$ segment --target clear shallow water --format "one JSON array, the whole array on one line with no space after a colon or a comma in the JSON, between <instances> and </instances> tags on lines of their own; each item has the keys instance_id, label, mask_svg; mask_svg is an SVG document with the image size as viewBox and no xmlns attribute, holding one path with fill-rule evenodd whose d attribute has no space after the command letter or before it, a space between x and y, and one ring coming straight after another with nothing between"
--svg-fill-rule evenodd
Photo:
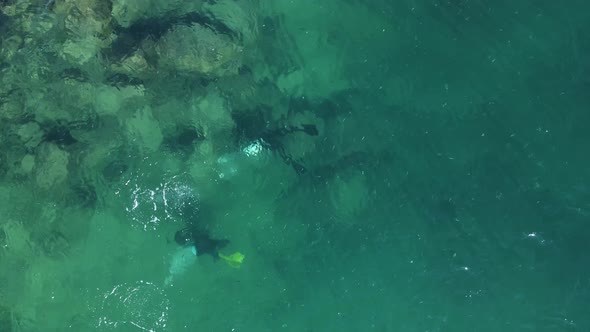
<instances>
[{"instance_id":1,"label":"clear shallow water","mask_svg":"<svg viewBox=\"0 0 590 332\"><path fill-rule=\"evenodd\" d=\"M277 331L588 331L590 284L586 248L590 212L587 162L588 124L588 13L585 3L498 2L492 6L478 2L386 3L279 1L268 4L248 2L236 7L222 1L212 7L185 7L175 2L166 7L154 1L149 10L140 6L121 14L124 3L114 1L107 9L88 1L83 23L75 20L78 2L56 2L55 7L41 12L38 2L16 8L2 3L1 174L0 331ZM246 258L238 270L209 255L201 256L166 287L171 258L179 249L173 235L187 223L197 223L213 237L231 241L222 253L242 252ZM218 35L197 28L194 37L220 46L214 57L195 48L196 57L184 57L173 27L202 21L207 16ZM255 159L244 155L244 148L263 136L268 144ZM278 134L277 128L297 128L311 123L319 130L316 136L299 131ZM171 26L159 26L149 17L166 17ZM231 155L235 168L219 162Z\"/></svg>"}]
</instances>

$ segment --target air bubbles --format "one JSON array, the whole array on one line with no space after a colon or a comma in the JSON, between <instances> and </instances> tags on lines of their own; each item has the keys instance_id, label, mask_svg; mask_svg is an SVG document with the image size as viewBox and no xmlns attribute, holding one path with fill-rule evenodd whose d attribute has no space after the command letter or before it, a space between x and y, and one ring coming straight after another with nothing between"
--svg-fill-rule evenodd
<instances>
[{"instance_id":1,"label":"air bubbles","mask_svg":"<svg viewBox=\"0 0 590 332\"><path fill-rule=\"evenodd\" d=\"M159 183L152 185L141 175L133 175L125 182L123 186L116 191L116 195L120 196L124 205L123 207L133 225L137 226L147 231L152 231L158 229L161 224L165 222L180 223L186 218L190 218L198 212L199 206L199 196L195 185L188 175L165 176L161 178Z\"/></svg>"},{"instance_id":2,"label":"air bubbles","mask_svg":"<svg viewBox=\"0 0 590 332\"><path fill-rule=\"evenodd\" d=\"M140 280L136 282L118 285L103 294L102 304L97 314L99 315L96 327L100 330L108 330L119 331L125 327L134 327L140 330L153 332L164 331L168 320L168 311L170 307L170 302L163 290L154 284Z\"/></svg>"},{"instance_id":3,"label":"air bubbles","mask_svg":"<svg viewBox=\"0 0 590 332\"><path fill-rule=\"evenodd\" d=\"M546 245L547 243L546 239L541 235L537 232L527 232L529 233L524 233L523 238L534 242L540 245Z\"/></svg>"}]
</instances>

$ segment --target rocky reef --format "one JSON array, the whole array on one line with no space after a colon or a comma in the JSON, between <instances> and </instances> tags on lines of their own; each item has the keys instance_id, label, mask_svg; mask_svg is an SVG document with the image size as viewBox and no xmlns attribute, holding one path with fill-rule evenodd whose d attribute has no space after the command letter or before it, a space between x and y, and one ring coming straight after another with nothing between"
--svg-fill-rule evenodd
<instances>
[{"instance_id":1,"label":"rocky reef","mask_svg":"<svg viewBox=\"0 0 590 332\"><path fill-rule=\"evenodd\" d=\"M324 138L330 122L339 116L327 99L340 98L348 86L339 81L326 96L320 97L303 88L302 61L297 54L281 51L289 37L281 33L281 17L271 15L257 0L233 1L25 0L0 1L0 169L2 206L0 210L0 272L8 266L18 266L14 274L0 278L27 279L38 264L63 260L84 243L89 231L89 221L96 211L113 207L108 199L115 192L132 195L138 190L120 191L138 174L144 174L161 193L161 178L184 174L206 194L222 196L216 184L233 181L236 190L251 190L257 186L278 196L282 193L295 192L300 180L307 181L323 169L341 171L333 166L346 151L334 151L321 144L336 144ZM365 207L366 178L344 167L342 176L330 176L322 192L348 222ZM19 299L12 293L5 304L0 302L0 331L10 331ZM222 176L223 159L244 163L234 167L246 172L242 180ZM38 308L28 308L24 316L34 322ZM273 175L277 179L261 181L253 175L262 173ZM247 150L258 145L263 152ZM28 285L14 286L23 291Z\"/></svg>"}]
</instances>

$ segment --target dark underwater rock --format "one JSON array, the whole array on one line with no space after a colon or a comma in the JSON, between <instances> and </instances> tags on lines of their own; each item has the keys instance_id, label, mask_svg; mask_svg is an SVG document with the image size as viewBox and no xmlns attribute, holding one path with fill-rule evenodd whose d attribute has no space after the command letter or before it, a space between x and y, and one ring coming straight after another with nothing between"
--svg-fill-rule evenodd
<instances>
[{"instance_id":1,"label":"dark underwater rock","mask_svg":"<svg viewBox=\"0 0 590 332\"><path fill-rule=\"evenodd\" d=\"M5 332L11 332L13 331L12 320L12 316L11 312L9 308L0 304L0 331Z\"/></svg>"}]
</instances>

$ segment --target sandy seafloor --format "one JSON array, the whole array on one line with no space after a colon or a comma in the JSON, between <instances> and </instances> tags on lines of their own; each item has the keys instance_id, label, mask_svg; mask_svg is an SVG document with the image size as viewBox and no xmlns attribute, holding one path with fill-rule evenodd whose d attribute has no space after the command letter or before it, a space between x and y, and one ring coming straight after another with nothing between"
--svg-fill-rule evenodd
<instances>
[{"instance_id":1,"label":"sandy seafloor","mask_svg":"<svg viewBox=\"0 0 590 332\"><path fill-rule=\"evenodd\" d=\"M590 331L590 273L588 255L590 232L590 174L588 148L590 141L590 8L584 1L412 1L294 0L256 1L0 0L0 332L119 331L298 331ZM214 255L201 254L165 285L173 255L181 249L173 235L188 224L197 225L213 238L230 240L220 253L244 253L244 261L236 269Z\"/></svg>"}]
</instances>

